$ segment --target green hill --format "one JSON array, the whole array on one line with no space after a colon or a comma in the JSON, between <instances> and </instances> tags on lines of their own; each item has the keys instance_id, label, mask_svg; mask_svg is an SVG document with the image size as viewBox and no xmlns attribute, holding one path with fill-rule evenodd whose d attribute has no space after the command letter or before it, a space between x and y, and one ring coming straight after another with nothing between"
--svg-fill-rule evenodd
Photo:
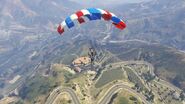
<instances>
[{"instance_id":1,"label":"green hill","mask_svg":"<svg viewBox=\"0 0 185 104\"><path fill-rule=\"evenodd\" d=\"M185 53L179 51L173 48L168 48L170 47L163 46L156 44L151 45L137 42L130 42L128 43L123 43L111 44L106 45L106 48L111 52L115 54L116 56L117 57L123 60L144 60L149 62L154 65L155 69L155 73L160 77L171 82L175 85L185 90L185 85L184 87L185 79Z\"/></svg>"}]
</instances>

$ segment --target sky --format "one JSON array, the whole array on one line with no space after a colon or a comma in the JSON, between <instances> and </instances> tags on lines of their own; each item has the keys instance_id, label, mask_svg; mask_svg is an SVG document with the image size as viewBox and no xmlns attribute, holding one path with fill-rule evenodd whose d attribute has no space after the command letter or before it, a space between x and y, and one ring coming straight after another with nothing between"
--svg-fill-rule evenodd
<instances>
[{"instance_id":1,"label":"sky","mask_svg":"<svg viewBox=\"0 0 185 104\"><path fill-rule=\"evenodd\" d=\"M88 5L108 5L112 4L110 5L114 4L114 5L118 4L129 3L133 3L145 1L149 1L147 0L70 0L73 1L83 4Z\"/></svg>"}]
</instances>

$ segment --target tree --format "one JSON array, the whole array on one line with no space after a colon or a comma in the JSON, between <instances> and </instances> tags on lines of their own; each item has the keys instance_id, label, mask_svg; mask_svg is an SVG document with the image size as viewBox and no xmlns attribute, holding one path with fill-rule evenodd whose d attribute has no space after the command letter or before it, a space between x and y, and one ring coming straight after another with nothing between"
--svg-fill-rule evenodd
<instances>
[{"instance_id":1,"label":"tree","mask_svg":"<svg viewBox=\"0 0 185 104\"><path fill-rule=\"evenodd\" d=\"M154 101L154 97L156 97L152 94L151 96L147 96L147 100L153 102Z\"/></svg>"},{"instance_id":2,"label":"tree","mask_svg":"<svg viewBox=\"0 0 185 104\"><path fill-rule=\"evenodd\" d=\"M72 102L72 100L68 100L68 103L71 104Z\"/></svg>"},{"instance_id":3,"label":"tree","mask_svg":"<svg viewBox=\"0 0 185 104\"><path fill-rule=\"evenodd\" d=\"M129 99L133 101L137 101L137 98L133 96L129 98Z\"/></svg>"},{"instance_id":4,"label":"tree","mask_svg":"<svg viewBox=\"0 0 185 104\"><path fill-rule=\"evenodd\" d=\"M112 68L112 65L109 65L110 68Z\"/></svg>"},{"instance_id":5,"label":"tree","mask_svg":"<svg viewBox=\"0 0 185 104\"><path fill-rule=\"evenodd\" d=\"M185 94L184 96L183 90L180 94L180 96L179 96L182 102L185 98Z\"/></svg>"},{"instance_id":6,"label":"tree","mask_svg":"<svg viewBox=\"0 0 185 104\"><path fill-rule=\"evenodd\" d=\"M140 88L138 83L136 83L135 86L136 89L139 89Z\"/></svg>"},{"instance_id":7,"label":"tree","mask_svg":"<svg viewBox=\"0 0 185 104\"><path fill-rule=\"evenodd\" d=\"M150 101L154 101L154 97L156 97L152 94L151 98L150 96Z\"/></svg>"},{"instance_id":8,"label":"tree","mask_svg":"<svg viewBox=\"0 0 185 104\"><path fill-rule=\"evenodd\" d=\"M149 93L149 95L152 95L152 90L150 90Z\"/></svg>"}]
</instances>

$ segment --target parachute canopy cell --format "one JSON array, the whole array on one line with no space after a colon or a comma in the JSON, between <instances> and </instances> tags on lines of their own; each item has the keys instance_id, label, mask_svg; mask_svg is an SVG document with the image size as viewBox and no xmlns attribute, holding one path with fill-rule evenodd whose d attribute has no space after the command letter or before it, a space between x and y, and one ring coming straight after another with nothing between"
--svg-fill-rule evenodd
<instances>
[{"instance_id":1,"label":"parachute canopy cell","mask_svg":"<svg viewBox=\"0 0 185 104\"><path fill-rule=\"evenodd\" d=\"M126 28L126 25L124 21L119 18L114 14L108 11L102 9L96 8L89 8L87 9L83 9L79 11L78 11L65 19L66 20L59 24L59 25L57 29L58 33L61 34L63 33L65 29L63 28L71 28L75 26L75 25L74 21L76 20L81 24L85 22L85 18L84 20L85 17L89 19L90 21L95 20L100 20L102 19L107 21L111 21L114 26L115 24L115 27L122 30Z\"/></svg>"}]
</instances>

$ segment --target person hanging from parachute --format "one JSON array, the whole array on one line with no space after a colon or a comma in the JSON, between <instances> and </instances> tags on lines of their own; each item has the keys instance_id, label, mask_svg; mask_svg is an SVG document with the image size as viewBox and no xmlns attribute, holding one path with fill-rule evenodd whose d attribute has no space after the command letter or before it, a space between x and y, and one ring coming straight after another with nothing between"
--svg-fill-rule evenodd
<instances>
[{"instance_id":1,"label":"person hanging from parachute","mask_svg":"<svg viewBox=\"0 0 185 104\"><path fill-rule=\"evenodd\" d=\"M78 11L70 16L67 17L64 21L59 24L57 30L60 35L64 33L65 29L69 29L75 26L75 23L74 22L76 21L81 24L86 22L85 19L86 18L88 18L89 21L96 20L100 20L111 21L113 25L117 28L121 30L124 30L126 27L126 25L124 21L116 16L116 15L108 11L98 8L89 8L87 9L83 9L79 11ZM91 60L91 64L94 63L95 58L94 60L96 54L93 52L95 52L93 48L90 48L89 51L90 51L89 54L88 54Z\"/></svg>"},{"instance_id":2,"label":"person hanging from parachute","mask_svg":"<svg viewBox=\"0 0 185 104\"><path fill-rule=\"evenodd\" d=\"M91 60L91 63L92 65L95 59L96 54L97 56L95 49L93 48L89 48L89 50L88 55Z\"/></svg>"},{"instance_id":3,"label":"person hanging from parachute","mask_svg":"<svg viewBox=\"0 0 185 104\"><path fill-rule=\"evenodd\" d=\"M76 20L81 24L85 22L85 18L84 20L85 17L89 19L90 21L95 20L99 20L112 21L112 24L117 28L121 30L125 29L126 27L126 25L124 21L119 18L114 14L108 11L102 9L96 8L90 8L86 9L83 9L79 11L78 11L65 19L64 21L60 23L57 29L57 30L60 35L63 34L66 28L66 27L70 29L71 28L75 26L74 21Z\"/></svg>"}]
</instances>

